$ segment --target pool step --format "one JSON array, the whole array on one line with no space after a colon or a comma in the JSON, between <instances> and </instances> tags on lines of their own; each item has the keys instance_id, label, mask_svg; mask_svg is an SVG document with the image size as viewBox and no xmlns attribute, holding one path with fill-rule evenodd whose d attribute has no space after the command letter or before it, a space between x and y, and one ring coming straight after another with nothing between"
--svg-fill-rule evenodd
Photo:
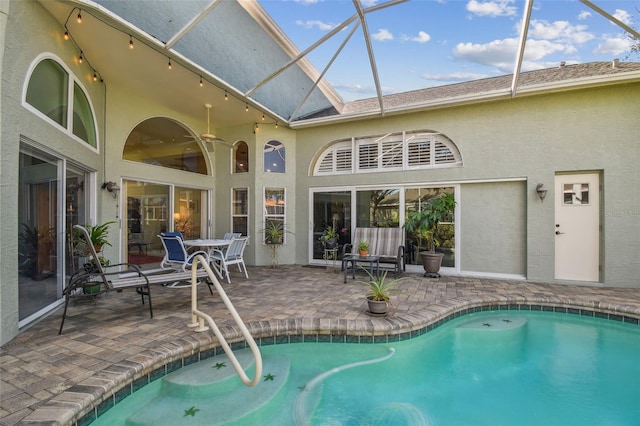
<instances>
[{"instance_id":1,"label":"pool step","mask_svg":"<svg viewBox=\"0 0 640 426\"><path fill-rule=\"evenodd\" d=\"M270 357L263 360L263 378L256 386L249 388L242 384L226 356L218 356L178 370L163 379L161 394L128 418L126 424L130 426L155 425L176 425L187 424L191 425L252 424L261 418L260 409L268 403L282 394L289 375L290 361L285 357ZM250 378L253 377L255 369L250 351L236 352L238 359Z\"/></svg>"}]
</instances>

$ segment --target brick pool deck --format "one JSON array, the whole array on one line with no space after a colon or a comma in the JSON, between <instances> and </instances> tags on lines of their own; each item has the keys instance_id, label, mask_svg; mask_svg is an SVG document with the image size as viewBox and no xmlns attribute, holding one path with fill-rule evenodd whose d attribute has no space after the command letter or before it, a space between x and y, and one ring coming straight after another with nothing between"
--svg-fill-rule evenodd
<instances>
[{"instance_id":1,"label":"brick pool deck","mask_svg":"<svg viewBox=\"0 0 640 426\"><path fill-rule=\"evenodd\" d=\"M190 321L190 290L153 286L152 291L154 318L149 318L148 307L140 305L140 298L131 290L105 294L95 303L70 304L63 335L57 335L62 313L60 308L0 348L0 425L61 425L82 424L155 378L220 351L216 338L210 333L197 333L186 326ZM363 296L365 288L355 284L350 277L346 285L338 268L282 265L277 268L249 267L249 280L234 269L231 284L222 283L225 290L254 337L260 344L274 344L301 341L370 342L393 341L418 335L452 317L477 310L512 309L555 310L577 314L601 316L638 325L640 318L640 289L571 285L551 285L524 281L445 276L438 279L426 278L418 273L403 273L399 293L393 297L395 306L391 315L381 318L368 316ZM244 342L218 295L211 296L206 286L199 286L199 309L211 315L226 337L241 348Z\"/></svg>"}]
</instances>

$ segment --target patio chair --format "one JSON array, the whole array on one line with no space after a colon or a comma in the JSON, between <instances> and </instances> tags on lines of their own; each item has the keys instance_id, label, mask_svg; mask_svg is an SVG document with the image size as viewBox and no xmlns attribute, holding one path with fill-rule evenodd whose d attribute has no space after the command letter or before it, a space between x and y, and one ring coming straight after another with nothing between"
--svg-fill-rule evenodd
<instances>
[{"instance_id":1,"label":"patio chair","mask_svg":"<svg viewBox=\"0 0 640 426\"><path fill-rule=\"evenodd\" d=\"M243 254L249 237L232 238L231 244L224 250L214 249L211 251L210 258L211 262L218 265L216 269L220 271L222 278L226 278L229 284L230 280L228 266L234 264L238 265L239 271L244 272L246 278L248 279L248 275L245 263L244 264Z\"/></svg>"},{"instance_id":2,"label":"patio chair","mask_svg":"<svg viewBox=\"0 0 640 426\"><path fill-rule=\"evenodd\" d=\"M241 233L237 233L229 232L230 233L225 233L223 239L228 240L230 240L235 238L239 238L243 235Z\"/></svg>"},{"instance_id":3,"label":"patio chair","mask_svg":"<svg viewBox=\"0 0 640 426\"><path fill-rule=\"evenodd\" d=\"M203 255L209 262L209 253L200 250L188 253L183 241L183 235L179 232L165 232L158 235L162 243L165 250L165 254L163 259L160 264L161 269L172 269L181 272L186 272L190 271L194 260L197 255ZM188 284L182 285L178 282L165 285L168 287L179 288L190 286ZM211 294L213 294L212 290L207 280Z\"/></svg>"},{"instance_id":4,"label":"patio chair","mask_svg":"<svg viewBox=\"0 0 640 426\"><path fill-rule=\"evenodd\" d=\"M112 290L121 291L128 288L134 288L141 297L142 305L147 295L151 319L153 316L149 280L137 265L125 263L113 264L106 264L101 261L91 241L90 235L86 228L80 225L73 225L73 232L69 235L72 254L77 257L86 258L87 262L70 276L69 282L63 291L65 303L59 334L62 333L69 302L73 298L89 298L95 301L101 294ZM121 279L122 275L128 278Z\"/></svg>"}]
</instances>

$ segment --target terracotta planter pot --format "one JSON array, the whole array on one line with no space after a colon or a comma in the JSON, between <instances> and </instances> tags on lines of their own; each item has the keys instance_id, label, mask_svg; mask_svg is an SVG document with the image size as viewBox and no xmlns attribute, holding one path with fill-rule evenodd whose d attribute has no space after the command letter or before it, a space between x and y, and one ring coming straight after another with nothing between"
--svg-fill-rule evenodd
<instances>
[{"instance_id":1,"label":"terracotta planter pot","mask_svg":"<svg viewBox=\"0 0 640 426\"><path fill-rule=\"evenodd\" d=\"M444 254L442 253L424 252L420 252L420 254L424 270L425 270L425 276L434 277L438 277L440 276L439 272Z\"/></svg>"},{"instance_id":2,"label":"terracotta planter pot","mask_svg":"<svg viewBox=\"0 0 640 426\"><path fill-rule=\"evenodd\" d=\"M359 252L359 256L368 256L369 252L367 251L360 250Z\"/></svg>"}]
</instances>

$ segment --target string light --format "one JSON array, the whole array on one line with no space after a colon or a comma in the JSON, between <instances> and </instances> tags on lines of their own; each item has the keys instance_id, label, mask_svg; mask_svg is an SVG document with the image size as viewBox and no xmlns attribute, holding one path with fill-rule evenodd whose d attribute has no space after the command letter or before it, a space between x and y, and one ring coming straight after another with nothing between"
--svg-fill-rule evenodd
<instances>
[{"instance_id":1,"label":"string light","mask_svg":"<svg viewBox=\"0 0 640 426\"><path fill-rule=\"evenodd\" d=\"M246 104L245 109L246 112L249 112L249 109L248 104Z\"/></svg>"},{"instance_id":2,"label":"string light","mask_svg":"<svg viewBox=\"0 0 640 426\"><path fill-rule=\"evenodd\" d=\"M94 70L93 77L93 81L97 81L97 73L95 69Z\"/></svg>"},{"instance_id":3,"label":"string light","mask_svg":"<svg viewBox=\"0 0 640 426\"><path fill-rule=\"evenodd\" d=\"M199 83L200 87L203 87L203 80L201 75L200 77L200 81Z\"/></svg>"},{"instance_id":4,"label":"string light","mask_svg":"<svg viewBox=\"0 0 640 426\"><path fill-rule=\"evenodd\" d=\"M81 9L80 9L77 16L77 21L78 23L82 23L82 20Z\"/></svg>"},{"instance_id":5,"label":"string light","mask_svg":"<svg viewBox=\"0 0 640 426\"><path fill-rule=\"evenodd\" d=\"M275 124L275 128L278 128L278 123L276 120Z\"/></svg>"},{"instance_id":6,"label":"string light","mask_svg":"<svg viewBox=\"0 0 640 426\"><path fill-rule=\"evenodd\" d=\"M130 36L129 47L130 49L134 49L134 43L131 35L128 36Z\"/></svg>"},{"instance_id":7,"label":"string light","mask_svg":"<svg viewBox=\"0 0 640 426\"><path fill-rule=\"evenodd\" d=\"M168 64L168 69L172 69L172 63L170 58L169 57Z\"/></svg>"},{"instance_id":8,"label":"string light","mask_svg":"<svg viewBox=\"0 0 640 426\"><path fill-rule=\"evenodd\" d=\"M79 63L83 63L83 52L81 49L78 59Z\"/></svg>"},{"instance_id":9,"label":"string light","mask_svg":"<svg viewBox=\"0 0 640 426\"><path fill-rule=\"evenodd\" d=\"M266 120L265 119L265 115L263 113L262 115L262 121Z\"/></svg>"},{"instance_id":10,"label":"string light","mask_svg":"<svg viewBox=\"0 0 640 426\"><path fill-rule=\"evenodd\" d=\"M225 93L224 98L226 102L228 99L228 95L226 90Z\"/></svg>"},{"instance_id":11,"label":"string light","mask_svg":"<svg viewBox=\"0 0 640 426\"><path fill-rule=\"evenodd\" d=\"M64 40L69 40L70 37L68 31L65 31L64 36Z\"/></svg>"}]
</instances>

